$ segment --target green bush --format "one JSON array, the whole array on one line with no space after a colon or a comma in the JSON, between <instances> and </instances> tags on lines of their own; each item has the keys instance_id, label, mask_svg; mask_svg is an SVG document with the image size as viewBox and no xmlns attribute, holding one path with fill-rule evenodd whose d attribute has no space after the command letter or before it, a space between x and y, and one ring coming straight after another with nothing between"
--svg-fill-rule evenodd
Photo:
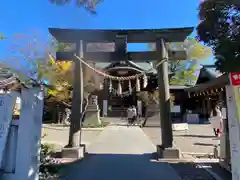
<instances>
[{"instance_id":1,"label":"green bush","mask_svg":"<svg viewBox=\"0 0 240 180\"><path fill-rule=\"evenodd\" d=\"M54 145L48 144L41 144L40 162L39 173L39 179L42 180L52 180L58 177L58 176L60 169L59 169L60 167L54 160L51 156L55 153Z\"/></svg>"}]
</instances>

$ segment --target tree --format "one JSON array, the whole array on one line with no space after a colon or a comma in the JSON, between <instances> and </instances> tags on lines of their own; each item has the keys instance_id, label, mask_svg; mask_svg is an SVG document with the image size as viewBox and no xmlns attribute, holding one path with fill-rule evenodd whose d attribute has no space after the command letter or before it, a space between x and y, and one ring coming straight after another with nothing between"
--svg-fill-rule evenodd
<instances>
[{"instance_id":1,"label":"tree","mask_svg":"<svg viewBox=\"0 0 240 180\"><path fill-rule=\"evenodd\" d=\"M180 50L186 50L188 55L187 59L202 60L207 59L211 54L211 48L210 48L199 43L200 42L193 38L188 38L182 43L170 43L168 46L169 48L175 50L173 49Z\"/></svg>"},{"instance_id":2,"label":"tree","mask_svg":"<svg viewBox=\"0 0 240 180\"><path fill-rule=\"evenodd\" d=\"M187 60L181 61L182 60L174 61L170 61L169 64L169 74L170 84L173 85L193 85L197 78L195 73L198 69L198 65L197 60L203 60L208 58L211 54L211 48L203 45L201 44L196 40L192 38L188 38L182 43L171 43L167 45L169 49L176 50L186 50L188 55ZM149 47L154 50L155 48L155 44L150 44Z\"/></svg>"},{"instance_id":3,"label":"tree","mask_svg":"<svg viewBox=\"0 0 240 180\"><path fill-rule=\"evenodd\" d=\"M185 63L181 65L176 68L174 74L171 78L170 81L170 85L178 85L191 86L195 85L196 82L198 77L197 77L196 73L199 69L198 70L199 66L196 60L192 60L187 62L182 62Z\"/></svg>"},{"instance_id":4,"label":"tree","mask_svg":"<svg viewBox=\"0 0 240 180\"><path fill-rule=\"evenodd\" d=\"M27 34L18 34L13 36L13 42L9 49L11 56L5 63L8 67L12 67L12 69L17 69L17 74L22 74L29 79L33 79L39 83L43 83L48 84L48 86L46 98L46 102L50 102L54 104L58 103L69 108L71 107L72 95L72 79L73 75L72 68L72 61L58 61L51 55L58 51L66 51L70 50L75 47L71 44L59 43L54 39L52 39L41 37L41 34L37 33L29 33ZM85 75L87 75L88 79L84 84L84 96L85 100L88 100L89 96L96 88L90 77L93 73L91 71L87 71ZM86 69L86 66L82 66ZM14 68L14 64L16 65Z\"/></svg>"},{"instance_id":5,"label":"tree","mask_svg":"<svg viewBox=\"0 0 240 180\"><path fill-rule=\"evenodd\" d=\"M65 107L71 108L72 80L72 69L71 71L72 63L70 62L57 62L52 55L57 50L68 50L72 48L71 44L66 44L58 43L55 39L47 38L39 33L31 32L26 34L16 34L11 37L12 43L9 48L10 56L7 61L3 62L5 67L9 67L19 76L24 78L20 80L27 81L30 79L43 84L47 85L45 93L45 112L49 112L49 115L57 117L59 123L62 116L61 115L65 114Z\"/></svg>"},{"instance_id":6,"label":"tree","mask_svg":"<svg viewBox=\"0 0 240 180\"><path fill-rule=\"evenodd\" d=\"M170 73L170 84L173 85L181 85L190 86L194 85L197 79L196 72L197 70L198 72L198 65L197 61L200 60L204 60L208 58L211 54L211 48L208 47L201 44L196 40L192 38L188 38L182 43L173 43L169 44L169 48L175 50L173 49L180 50L186 50L188 55L187 60L183 61L173 61L169 63Z\"/></svg>"},{"instance_id":7,"label":"tree","mask_svg":"<svg viewBox=\"0 0 240 180\"><path fill-rule=\"evenodd\" d=\"M240 36L240 2L237 0L205 0L200 4L199 11L199 17L201 21L197 27L198 39L213 48L214 53L216 60L216 66L221 72L238 71L240 70Z\"/></svg>"},{"instance_id":8,"label":"tree","mask_svg":"<svg viewBox=\"0 0 240 180\"><path fill-rule=\"evenodd\" d=\"M61 6L64 5L68 4L72 2L74 2L75 3L77 7L83 7L91 13L94 14L96 14L96 7L99 3L103 1L104 0L49 0L52 4L61 5Z\"/></svg>"},{"instance_id":9,"label":"tree","mask_svg":"<svg viewBox=\"0 0 240 180\"><path fill-rule=\"evenodd\" d=\"M34 79L39 82L41 82L46 79L49 80L48 77L53 77L52 73L55 73L54 69L57 68L52 66L49 60L48 53L54 51L53 46L52 48L50 43L48 39L40 37L40 35L33 32L29 33L23 34L16 34L8 38L13 42L9 45L8 51L9 57L6 59L5 64L23 73L28 77Z\"/></svg>"}]
</instances>

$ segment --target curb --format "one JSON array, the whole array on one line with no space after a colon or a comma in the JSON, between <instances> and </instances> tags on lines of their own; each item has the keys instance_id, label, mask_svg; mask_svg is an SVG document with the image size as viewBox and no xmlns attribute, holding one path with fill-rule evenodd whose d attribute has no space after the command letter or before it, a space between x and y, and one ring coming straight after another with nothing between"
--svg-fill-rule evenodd
<instances>
[{"instance_id":1,"label":"curb","mask_svg":"<svg viewBox=\"0 0 240 180\"><path fill-rule=\"evenodd\" d=\"M69 128L69 126L54 126L44 125L43 123L42 128L56 130L62 130L63 129L68 130ZM101 127L99 128L82 128L83 131L95 131L93 130L97 131L100 131L104 129L106 127Z\"/></svg>"},{"instance_id":2,"label":"curb","mask_svg":"<svg viewBox=\"0 0 240 180\"><path fill-rule=\"evenodd\" d=\"M196 155L197 157L197 155L201 156L210 155L214 155L214 153L208 153L194 152L182 152L183 155Z\"/></svg>"}]
</instances>

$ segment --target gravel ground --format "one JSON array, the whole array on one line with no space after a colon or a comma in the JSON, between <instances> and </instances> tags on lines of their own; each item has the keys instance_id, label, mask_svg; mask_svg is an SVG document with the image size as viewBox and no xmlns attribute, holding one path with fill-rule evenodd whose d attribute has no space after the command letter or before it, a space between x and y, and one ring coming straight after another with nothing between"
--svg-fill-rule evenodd
<instances>
[{"instance_id":1,"label":"gravel ground","mask_svg":"<svg viewBox=\"0 0 240 180\"><path fill-rule=\"evenodd\" d=\"M199 125L201 124L196 125L190 124L188 131L177 131L173 132L174 136L174 144L178 147L190 157L189 153L193 155L196 154L213 154L213 147L219 143L219 139L213 136L212 128L211 125ZM213 176L208 173L210 172L223 180L231 180L231 174L224 169L216 162L212 162L208 160L210 162L203 163L185 162L181 162L177 161L173 163L174 162L169 162L175 171L180 175L183 180L217 180ZM161 144L161 129L158 127L146 127L142 129L146 135L151 139L154 144Z\"/></svg>"},{"instance_id":2,"label":"gravel ground","mask_svg":"<svg viewBox=\"0 0 240 180\"><path fill-rule=\"evenodd\" d=\"M214 136L213 134L211 125L203 125L199 124L195 125L191 124L190 123L188 131L177 131L173 132L174 136L174 144L181 149L182 152L187 152L205 154L211 154L213 153L213 149L215 145L219 144L219 139L215 137ZM145 133L152 141L155 145L161 144L161 129L158 127L145 127L141 129L145 132Z\"/></svg>"},{"instance_id":3,"label":"gravel ground","mask_svg":"<svg viewBox=\"0 0 240 180\"><path fill-rule=\"evenodd\" d=\"M55 145L57 149L60 149L66 145L67 145L68 141L69 133L69 127L66 127L52 124L50 125L44 125L43 131L46 135L42 140L42 142L46 143L53 144ZM86 144L86 149L92 143L93 143L96 138L102 130L102 128L98 128L94 129L91 128L87 129L83 129L82 132L82 144Z\"/></svg>"}]
</instances>

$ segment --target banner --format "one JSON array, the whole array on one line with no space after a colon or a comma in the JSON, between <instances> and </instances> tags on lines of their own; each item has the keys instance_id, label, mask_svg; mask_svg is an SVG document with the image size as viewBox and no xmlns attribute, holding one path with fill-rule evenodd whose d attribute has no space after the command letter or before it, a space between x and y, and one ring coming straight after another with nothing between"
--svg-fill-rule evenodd
<instances>
[{"instance_id":1,"label":"banner","mask_svg":"<svg viewBox=\"0 0 240 180\"><path fill-rule=\"evenodd\" d=\"M240 178L240 72L233 72L229 74L230 86L226 86L227 104L228 110L228 114L229 134L230 141L231 157L231 164L232 176L232 180L239 180Z\"/></svg>"}]
</instances>

